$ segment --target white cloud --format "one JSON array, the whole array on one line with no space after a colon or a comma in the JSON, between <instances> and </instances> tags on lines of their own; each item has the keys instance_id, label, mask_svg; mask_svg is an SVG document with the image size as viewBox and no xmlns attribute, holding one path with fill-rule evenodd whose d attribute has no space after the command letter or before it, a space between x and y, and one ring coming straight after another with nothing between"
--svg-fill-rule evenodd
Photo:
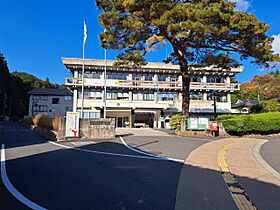
<instances>
[{"instance_id":1,"label":"white cloud","mask_svg":"<svg viewBox=\"0 0 280 210\"><path fill-rule=\"evenodd\" d=\"M276 54L280 54L280 34L276 35L271 36L275 39L274 40L272 44L273 49Z\"/></svg>"},{"instance_id":2,"label":"white cloud","mask_svg":"<svg viewBox=\"0 0 280 210\"><path fill-rule=\"evenodd\" d=\"M237 3L235 9L237 10L244 11L242 12L249 10L247 9L251 6L252 0L228 0L231 2L235 2Z\"/></svg>"}]
</instances>

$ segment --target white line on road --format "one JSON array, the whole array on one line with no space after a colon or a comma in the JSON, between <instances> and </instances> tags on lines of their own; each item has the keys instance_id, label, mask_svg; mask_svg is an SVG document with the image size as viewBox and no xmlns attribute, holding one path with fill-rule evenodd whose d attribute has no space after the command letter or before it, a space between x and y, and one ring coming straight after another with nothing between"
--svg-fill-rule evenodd
<instances>
[{"instance_id":1,"label":"white line on road","mask_svg":"<svg viewBox=\"0 0 280 210\"><path fill-rule=\"evenodd\" d=\"M166 159L164 160L169 160L177 162L184 163L184 160L172 158L164 157L159 156L144 152L131 147L125 142L121 136L119 137L121 141L124 145L124 146L133 151L138 153L154 157L161 158Z\"/></svg>"},{"instance_id":2,"label":"white line on road","mask_svg":"<svg viewBox=\"0 0 280 210\"><path fill-rule=\"evenodd\" d=\"M85 149L73 147L68 146L60 144L50 141L48 142L50 143L57 146L69 149L73 149L73 150L85 152L97 154L109 155L113 156L126 157L142 159L159 160L171 161L175 161L175 160L167 158L161 157L152 157L140 156L134 155L122 154L114 153L104 152L92 150ZM179 162L178 160L177 162Z\"/></svg>"},{"instance_id":3,"label":"white line on road","mask_svg":"<svg viewBox=\"0 0 280 210\"><path fill-rule=\"evenodd\" d=\"M1 177L3 182L5 186L12 195L21 202L25 205L32 209L39 210L44 210L46 209L36 204L22 195L19 191L17 191L11 183L9 179L8 178L6 171L5 154L5 146L6 145L2 144L1 155Z\"/></svg>"},{"instance_id":4,"label":"white line on road","mask_svg":"<svg viewBox=\"0 0 280 210\"><path fill-rule=\"evenodd\" d=\"M271 174L275 177L280 180L280 174L266 162L263 158L260 153L260 150L264 143L265 144L269 140L265 140L255 145L253 149L253 153L256 159L262 166L264 168Z\"/></svg>"}]
</instances>

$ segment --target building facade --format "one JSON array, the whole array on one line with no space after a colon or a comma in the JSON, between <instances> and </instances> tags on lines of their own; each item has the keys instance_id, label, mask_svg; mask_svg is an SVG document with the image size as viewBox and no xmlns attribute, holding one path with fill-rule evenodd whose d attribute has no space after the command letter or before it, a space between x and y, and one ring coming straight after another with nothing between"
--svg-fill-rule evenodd
<instances>
[{"instance_id":1,"label":"building facade","mask_svg":"<svg viewBox=\"0 0 280 210\"><path fill-rule=\"evenodd\" d=\"M105 104L106 104L106 117L116 118L116 127L129 127L146 126L148 127L169 128L169 118L174 114L182 111L182 79L178 65L159 63L149 63L143 67L133 68L114 67L114 61L106 61L106 102L105 100L104 79L105 61L101 60L85 59L84 88L84 118L98 118L103 117ZM214 115L213 99L215 93L217 104L216 109L218 114L231 113L231 103L230 94L240 89L240 84L230 83L230 78L243 70L243 67L238 68L224 69L212 67L199 67L201 68L190 67L189 74L191 75L190 92L190 113L194 115L206 116L210 118ZM73 111L81 112L81 108L82 68L83 60L74 58L62 58L63 63L73 76L72 78L65 78L65 84L73 90Z\"/></svg>"},{"instance_id":2,"label":"building facade","mask_svg":"<svg viewBox=\"0 0 280 210\"><path fill-rule=\"evenodd\" d=\"M29 102L29 117L34 116L45 113L49 115L50 117L61 116L66 116L66 112L68 111L72 111L73 107L73 94L70 90L64 89L51 89L35 88L30 91L26 94L30 95Z\"/></svg>"}]
</instances>

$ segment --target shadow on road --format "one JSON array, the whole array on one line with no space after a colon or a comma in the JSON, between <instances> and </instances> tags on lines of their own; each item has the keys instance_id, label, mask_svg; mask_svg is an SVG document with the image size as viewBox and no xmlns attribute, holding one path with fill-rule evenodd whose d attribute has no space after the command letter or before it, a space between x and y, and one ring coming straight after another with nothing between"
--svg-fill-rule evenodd
<instances>
[{"instance_id":1,"label":"shadow on road","mask_svg":"<svg viewBox=\"0 0 280 210\"><path fill-rule=\"evenodd\" d=\"M12 184L25 196L39 205L51 209L178 209L236 209L235 204L221 176L220 172L171 161L154 160L126 157L121 157L89 153L70 149L63 149L40 140L28 130L18 125L14 126L10 125L1 138L1 143L5 143L8 149L7 154L8 158L6 164L8 176ZM244 177L237 177L251 199L259 209L280 209L280 188L275 185ZM94 144L77 147L82 149L103 151L142 156L126 148L122 144L115 142L102 142ZM0 196L5 193L1 184ZM8 203L12 209L13 202ZM23 136L18 135L23 132ZM19 153L24 154L19 157Z\"/></svg>"}]
</instances>

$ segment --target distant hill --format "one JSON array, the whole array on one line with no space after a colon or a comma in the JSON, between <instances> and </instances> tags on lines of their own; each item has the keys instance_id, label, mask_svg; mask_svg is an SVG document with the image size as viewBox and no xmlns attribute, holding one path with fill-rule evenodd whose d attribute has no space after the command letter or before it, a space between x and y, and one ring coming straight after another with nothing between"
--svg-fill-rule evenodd
<instances>
[{"instance_id":1,"label":"distant hill","mask_svg":"<svg viewBox=\"0 0 280 210\"><path fill-rule=\"evenodd\" d=\"M10 74L13 76L19 78L23 81L22 82L28 85L32 88L61 88L63 89L67 87L64 85L59 85L55 83L55 84L50 83L48 76L45 81L42 80L33 75L25 73L26 72L14 72Z\"/></svg>"}]
</instances>

